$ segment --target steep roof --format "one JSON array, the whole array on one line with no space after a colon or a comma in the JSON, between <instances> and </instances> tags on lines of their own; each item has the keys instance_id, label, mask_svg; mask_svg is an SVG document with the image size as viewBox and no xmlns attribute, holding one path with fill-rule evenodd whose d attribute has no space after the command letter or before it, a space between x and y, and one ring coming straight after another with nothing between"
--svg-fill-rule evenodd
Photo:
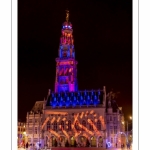
<instances>
[{"instance_id":1,"label":"steep roof","mask_svg":"<svg viewBox=\"0 0 150 150\"><path fill-rule=\"evenodd\" d=\"M42 112L43 106L44 101L36 101L31 111L35 113Z\"/></svg>"},{"instance_id":2,"label":"steep roof","mask_svg":"<svg viewBox=\"0 0 150 150\"><path fill-rule=\"evenodd\" d=\"M122 110L121 110L119 106L118 108L118 105L116 101L117 100L112 99L114 100L110 100L111 102L111 107L113 110L113 112L117 112L119 109L119 113L122 114ZM109 108L108 103L109 100L107 98L106 103L106 111L107 113L107 108Z\"/></svg>"},{"instance_id":3,"label":"steep roof","mask_svg":"<svg viewBox=\"0 0 150 150\"><path fill-rule=\"evenodd\" d=\"M50 106L53 108L74 107L94 107L101 106L103 103L103 91L101 90L94 90L88 91L84 90L86 91L70 92L53 93L52 91L47 100L47 104L45 105Z\"/></svg>"}]
</instances>

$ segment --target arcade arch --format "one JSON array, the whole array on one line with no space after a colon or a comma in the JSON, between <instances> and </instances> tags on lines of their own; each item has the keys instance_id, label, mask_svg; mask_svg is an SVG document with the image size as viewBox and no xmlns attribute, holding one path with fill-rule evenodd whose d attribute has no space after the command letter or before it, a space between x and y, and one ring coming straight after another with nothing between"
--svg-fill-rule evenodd
<instances>
[{"instance_id":1,"label":"arcade arch","mask_svg":"<svg viewBox=\"0 0 150 150\"><path fill-rule=\"evenodd\" d=\"M80 136L78 139L79 143L81 147L86 147L87 143L87 138L84 136Z\"/></svg>"},{"instance_id":2,"label":"arcade arch","mask_svg":"<svg viewBox=\"0 0 150 150\"><path fill-rule=\"evenodd\" d=\"M70 144L73 148L75 146L76 142L76 140L74 136L71 136L70 139Z\"/></svg>"},{"instance_id":3,"label":"arcade arch","mask_svg":"<svg viewBox=\"0 0 150 150\"><path fill-rule=\"evenodd\" d=\"M96 137L94 136L93 135L90 139L91 147L96 147L97 143Z\"/></svg>"},{"instance_id":4,"label":"arcade arch","mask_svg":"<svg viewBox=\"0 0 150 150\"><path fill-rule=\"evenodd\" d=\"M57 147L57 143L58 143L55 136L52 136L50 139L50 140L52 147Z\"/></svg>"},{"instance_id":5,"label":"arcade arch","mask_svg":"<svg viewBox=\"0 0 150 150\"><path fill-rule=\"evenodd\" d=\"M103 138L104 137L100 136L98 138L98 147L103 147Z\"/></svg>"}]
</instances>

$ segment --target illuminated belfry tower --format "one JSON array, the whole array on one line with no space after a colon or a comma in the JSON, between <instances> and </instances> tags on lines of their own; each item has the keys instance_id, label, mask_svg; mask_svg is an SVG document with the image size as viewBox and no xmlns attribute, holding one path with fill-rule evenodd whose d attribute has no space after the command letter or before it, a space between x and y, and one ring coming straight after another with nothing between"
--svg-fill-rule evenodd
<instances>
[{"instance_id":1,"label":"illuminated belfry tower","mask_svg":"<svg viewBox=\"0 0 150 150\"><path fill-rule=\"evenodd\" d=\"M63 24L61 32L62 35L61 35L59 48L58 53L59 58L56 58L56 70L55 87L55 93L64 92L74 92L78 90L77 81L77 62L75 59L74 41L73 36L73 32L72 25L69 21L69 12L67 9L66 14L66 20Z\"/></svg>"}]
</instances>

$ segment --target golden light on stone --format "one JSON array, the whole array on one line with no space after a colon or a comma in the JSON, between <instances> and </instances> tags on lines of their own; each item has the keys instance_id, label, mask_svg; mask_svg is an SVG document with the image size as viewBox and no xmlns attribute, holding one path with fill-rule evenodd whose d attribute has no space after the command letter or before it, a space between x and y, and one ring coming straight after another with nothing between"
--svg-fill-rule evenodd
<instances>
[{"instance_id":1,"label":"golden light on stone","mask_svg":"<svg viewBox=\"0 0 150 150\"><path fill-rule=\"evenodd\" d=\"M69 137L69 136L65 130L63 130L61 131L65 134L68 139Z\"/></svg>"},{"instance_id":2,"label":"golden light on stone","mask_svg":"<svg viewBox=\"0 0 150 150\"><path fill-rule=\"evenodd\" d=\"M57 120L58 123L60 120L60 116Z\"/></svg>"},{"instance_id":3,"label":"golden light on stone","mask_svg":"<svg viewBox=\"0 0 150 150\"><path fill-rule=\"evenodd\" d=\"M65 115L69 113L67 112L45 112L45 114L46 114L59 115Z\"/></svg>"},{"instance_id":4,"label":"golden light on stone","mask_svg":"<svg viewBox=\"0 0 150 150\"><path fill-rule=\"evenodd\" d=\"M51 125L55 120L56 118L54 116L52 120L51 121Z\"/></svg>"},{"instance_id":5,"label":"golden light on stone","mask_svg":"<svg viewBox=\"0 0 150 150\"><path fill-rule=\"evenodd\" d=\"M90 114L93 114L94 111L92 110L91 109Z\"/></svg>"},{"instance_id":6,"label":"golden light on stone","mask_svg":"<svg viewBox=\"0 0 150 150\"><path fill-rule=\"evenodd\" d=\"M65 118L61 119L64 121L67 119Z\"/></svg>"},{"instance_id":7,"label":"golden light on stone","mask_svg":"<svg viewBox=\"0 0 150 150\"><path fill-rule=\"evenodd\" d=\"M49 119L49 117L47 117L42 126L41 129L43 129L43 128L48 121Z\"/></svg>"},{"instance_id":8,"label":"golden light on stone","mask_svg":"<svg viewBox=\"0 0 150 150\"><path fill-rule=\"evenodd\" d=\"M54 131L55 130L50 129L50 132L56 136L56 137L60 138L60 135Z\"/></svg>"},{"instance_id":9,"label":"golden light on stone","mask_svg":"<svg viewBox=\"0 0 150 150\"><path fill-rule=\"evenodd\" d=\"M74 120L72 121L71 128L74 133L75 133L74 137L75 137L79 136L82 132L82 137L83 135L88 138L90 136L96 135L99 136L101 135L101 132L97 130L97 128L95 124L93 123L96 123L99 119L103 127L103 129L105 129L104 126L104 118L101 116L100 116L97 118L93 119L93 122L91 119L87 118L87 122L93 127L93 131L88 130L84 125L80 124L79 118L80 119L82 119L84 115L86 118L89 112L91 114L95 117L98 115L92 110L90 112L86 111L87 112L81 112L79 116L79 113L75 114L74 114L73 118L74 116ZM63 122L64 120L66 125L65 128L66 130L65 130L63 129L62 128L62 125L58 125L60 129L61 129L62 129L62 130L63 134L68 138L69 138L69 136L67 132L68 127L67 123L68 125L68 122L65 116L63 119L62 117ZM75 125L77 123L79 128L84 129L84 132L83 132L76 130ZM54 131L52 129L50 132L57 137L60 137L60 135ZM51 123L55 121L56 119L57 118L53 117L52 116ZM47 117L44 123L44 126L48 120L49 122L49 117ZM58 117L57 120L58 123L60 121L60 117Z\"/></svg>"},{"instance_id":10,"label":"golden light on stone","mask_svg":"<svg viewBox=\"0 0 150 150\"><path fill-rule=\"evenodd\" d=\"M95 117L98 115L94 114L94 118Z\"/></svg>"},{"instance_id":11,"label":"golden light on stone","mask_svg":"<svg viewBox=\"0 0 150 150\"><path fill-rule=\"evenodd\" d=\"M81 120L84 114L84 112L82 112L80 116Z\"/></svg>"}]
</instances>

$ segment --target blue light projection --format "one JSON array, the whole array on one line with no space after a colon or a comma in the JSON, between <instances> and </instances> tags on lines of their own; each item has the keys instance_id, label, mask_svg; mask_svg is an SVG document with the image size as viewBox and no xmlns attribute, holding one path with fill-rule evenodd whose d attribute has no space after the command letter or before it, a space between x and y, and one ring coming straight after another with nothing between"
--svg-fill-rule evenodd
<instances>
[{"instance_id":1,"label":"blue light projection","mask_svg":"<svg viewBox=\"0 0 150 150\"><path fill-rule=\"evenodd\" d=\"M107 142L108 147L111 147L111 143L109 142Z\"/></svg>"},{"instance_id":2,"label":"blue light projection","mask_svg":"<svg viewBox=\"0 0 150 150\"><path fill-rule=\"evenodd\" d=\"M72 27L70 25L66 25L62 27L64 28L63 29L67 28L71 29Z\"/></svg>"},{"instance_id":3,"label":"blue light projection","mask_svg":"<svg viewBox=\"0 0 150 150\"><path fill-rule=\"evenodd\" d=\"M110 148L112 144L110 144L112 143L107 140L109 139L106 139L106 143L108 147L109 148Z\"/></svg>"},{"instance_id":4,"label":"blue light projection","mask_svg":"<svg viewBox=\"0 0 150 150\"><path fill-rule=\"evenodd\" d=\"M77 105L77 101L75 95L73 98L73 106L75 107Z\"/></svg>"},{"instance_id":5,"label":"blue light projection","mask_svg":"<svg viewBox=\"0 0 150 150\"><path fill-rule=\"evenodd\" d=\"M49 95L47 106L52 106L50 107L54 108L58 107L56 108L69 107L73 107L80 106L80 107L84 106L88 107L89 106L95 106L95 107L101 104L102 104L100 98L101 100L103 96L102 95L100 92L101 91L83 91L85 92L81 91L77 91L79 92L67 92L55 93L51 93L50 97Z\"/></svg>"}]
</instances>

